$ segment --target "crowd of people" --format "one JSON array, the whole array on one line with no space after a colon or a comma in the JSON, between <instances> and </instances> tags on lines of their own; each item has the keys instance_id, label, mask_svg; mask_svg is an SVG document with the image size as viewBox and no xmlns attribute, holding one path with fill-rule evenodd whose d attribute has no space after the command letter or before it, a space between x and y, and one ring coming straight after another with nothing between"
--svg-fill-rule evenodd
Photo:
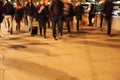
<instances>
[{"instance_id":1,"label":"crowd of people","mask_svg":"<svg viewBox=\"0 0 120 80\"><path fill-rule=\"evenodd\" d=\"M30 32L33 26L33 21L34 19L39 22L38 23L39 28L40 36L44 35L44 38L46 38L46 23L48 23L48 27L50 27L50 20L52 24L52 35L55 41L56 39L57 41L57 35L62 36L63 34L63 23L65 22L67 27L68 33L71 33L71 28L73 25L73 18L75 15L76 23L76 31L79 32L81 24L82 24L83 18L83 14L87 12L88 12L89 16L88 18L89 22L88 26L93 26L92 18L94 18L96 14L96 11L93 4L90 4L88 9L86 10L83 9L85 8L81 5L81 1L78 1L74 7L73 2L72 4L71 0L52 0L52 2L49 6L48 4L45 0L41 0L39 6L35 6L32 1L33 0L27 0L29 1L24 3L26 4L23 6L18 1L15 7L7 0L3 1L5 2L0 1L0 23L2 23L2 20L5 19L5 25L8 29L8 32L11 34L13 34L13 18L15 19L16 25L16 31L19 32L21 27L20 23L23 18L24 20L25 25L27 25L29 29ZM102 25L104 16L107 21L108 25L108 30L107 34L110 35L111 35L111 27L112 15L113 5L111 1L109 0L102 0L102 10L100 22L100 29L102 32ZM58 33L60 34L56 34L56 28L58 28ZM1 25L0 28L1 30Z\"/></svg>"}]
</instances>

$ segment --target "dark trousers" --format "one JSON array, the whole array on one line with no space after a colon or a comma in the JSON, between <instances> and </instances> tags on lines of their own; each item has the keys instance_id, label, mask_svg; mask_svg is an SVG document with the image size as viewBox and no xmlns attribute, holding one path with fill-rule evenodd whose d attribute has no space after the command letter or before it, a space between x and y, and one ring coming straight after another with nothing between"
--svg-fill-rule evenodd
<instances>
[{"instance_id":1,"label":"dark trousers","mask_svg":"<svg viewBox=\"0 0 120 80\"><path fill-rule=\"evenodd\" d=\"M91 14L89 14L89 25L92 26L93 25L92 20L93 19L95 15Z\"/></svg>"},{"instance_id":2,"label":"dark trousers","mask_svg":"<svg viewBox=\"0 0 120 80\"><path fill-rule=\"evenodd\" d=\"M16 20L16 31L20 31L20 20Z\"/></svg>"},{"instance_id":3,"label":"dark trousers","mask_svg":"<svg viewBox=\"0 0 120 80\"><path fill-rule=\"evenodd\" d=\"M77 23L76 26L77 32L79 32L80 24L80 22L83 20L77 19Z\"/></svg>"},{"instance_id":4,"label":"dark trousers","mask_svg":"<svg viewBox=\"0 0 120 80\"><path fill-rule=\"evenodd\" d=\"M42 37L42 31L43 29L44 37L45 39L46 37L46 21L44 20L40 21L38 21L39 25L40 36L41 35Z\"/></svg>"},{"instance_id":5,"label":"dark trousers","mask_svg":"<svg viewBox=\"0 0 120 80\"><path fill-rule=\"evenodd\" d=\"M111 35L111 28L112 20L112 16L106 16L108 17L101 15L100 26L101 29L102 27L103 19L105 18L107 22L107 27L108 27L107 31L107 35Z\"/></svg>"},{"instance_id":6,"label":"dark trousers","mask_svg":"<svg viewBox=\"0 0 120 80\"><path fill-rule=\"evenodd\" d=\"M63 25L62 17L60 16L56 16L52 17L52 29L53 37L56 38L56 28L58 24L58 35L59 33L61 37L63 33L62 32L62 25L63 27L62 23Z\"/></svg>"},{"instance_id":7,"label":"dark trousers","mask_svg":"<svg viewBox=\"0 0 120 80\"><path fill-rule=\"evenodd\" d=\"M65 21L67 25L68 33L72 32L71 31L70 24L70 18L68 16L64 16L64 21Z\"/></svg>"}]
</instances>

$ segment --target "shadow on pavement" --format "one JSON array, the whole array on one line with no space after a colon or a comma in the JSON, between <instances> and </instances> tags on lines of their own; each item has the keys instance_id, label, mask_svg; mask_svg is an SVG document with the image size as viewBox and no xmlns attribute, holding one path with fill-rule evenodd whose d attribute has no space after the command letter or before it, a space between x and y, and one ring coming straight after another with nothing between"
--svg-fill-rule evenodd
<instances>
[{"instance_id":1,"label":"shadow on pavement","mask_svg":"<svg viewBox=\"0 0 120 80\"><path fill-rule=\"evenodd\" d=\"M33 63L28 61L16 59L7 59L9 60L5 60L4 63L5 65L12 69L16 70L20 70L20 72L26 73L26 74L23 74L25 78L26 77L30 77L30 76L25 76L27 74L28 75L30 74L31 75L31 73L34 77L35 76L40 79L44 78L46 80L78 80L78 79L70 75L69 74L57 69L50 67L46 65L36 64L38 63ZM22 75L22 73L19 75L17 76L22 76ZM33 80L32 77L31 78L31 80ZM13 75L15 74L10 74Z\"/></svg>"}]
</instances>

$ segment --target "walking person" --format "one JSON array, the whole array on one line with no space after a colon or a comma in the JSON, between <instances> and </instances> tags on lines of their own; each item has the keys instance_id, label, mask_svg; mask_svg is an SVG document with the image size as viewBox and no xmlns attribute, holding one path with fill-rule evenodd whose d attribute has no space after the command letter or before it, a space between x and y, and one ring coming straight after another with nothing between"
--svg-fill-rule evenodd
<instances>
[{"instance_id":1,"label":"walking person","mask_svg":"<svg viewBox=\"0 0 120 80\"><path fill-rule=\"evenodd\" d=\"M65 21L67 25L68 33L71 33L71 28L70 21L71 21L73 17L73 11L74 13L73 8L73 6L70 1L71 0L63 0L64 6L63 11L64 9L63 14L64 21Z\"/></svg>"},{"instance_id":2,"label":"walking person","mask_svg":"<svg viewBox=\"0 0 120 80\"><path fill-rule=\"evenodd\" d=\"M40 34L41 37L42 35L42 31L44 34L44 38L46 38L46 23L48 18L47 14L48 16L49 12L47 5L46 6L44 1L40 1L40 6L38 7L37 14L38 15L37 18L39 26Z\"/></svg>"},{"instance_id":3,"label":"walking person","mask_svg":"<svg viewBox=\"0 0 120 80\"><path fill-rule=\"evenodd\" d=\"M26 6L28 2L26 1L25 0L25 5L23 7L23 21L25 26L27 27L28 25L28 23L26 11Z\"/></svg>"},{"instance_id":4,"label":"walking person","mask_svg":"<svg viewBox=\"0 0 120 80\"><path fill-rule=\"evenodd\" d=\"M62 21L63 15L63 9L64 5L62 1L60 0L53 0L51 5L50 6L50 14L52 22L52 32L54 40L57 40L56 35L57 37L56 32L56 28L58 23L58 32L60 35L61 37L63 35L62 28L63 24L62 26L63 22L63 19Z\"/></svg>"},{"instance_id":5,"label":"walking person","mask_svg":"<svg viewBox=\"0 0 120 80\"><path fill-rule=\"evenodd\" d=\"M9 31L11 35L13 32L13 19L15 11L15 9L11 3L9 2L7 1L9 0L5 0L4 7L3 7L5 18L5 23L8 29L8 33Z\"/></svg>"},{"instance_id":6,"label":"walking person","mask_svg":"<svg viewBox=\"0 0 120 80\"><path fill-rule=\"evenodd\" d=\"M77 22L76 26L77 32L79 32L80 24L81 22L82 24L82 18L84 11L84 9L82 5L81 6L81 1L78 1L76 6L75 9L75 14Z\"/></svg>"},{"instance_id":7,"label":"walking person","mask_svg":"<svg viewBox=\"0 0 120 80\"><path fill-rule=\"evenodd\" d=\"M36 12L36 8L32 1L33 0L29 0L29 1L26 6L25 11L27 15L28 25L29 30L30 32L33 25L33 20L35 17L37 13Z\"/></svg>"},{"instance_id":8,"label":"walking person","mask_svg":"<svg viewBox=\"0 0 120 80\"><path fill-rule=\"evenodd\" d=\"M93 26L93 21L92 21L95 16L96 11L95 8L94 4L90 4L90 8L89 15L89 26Z\"/></svg>"},{"instance_id":9,"label":"walking person","mask_svg":"<svg viewBox=\"0 0 120 80\"><path fill-rule=\"evenodd\" d=\"M1 24L3 20L4 16L3 18L3 3L4 2L0 1L0 32L1 30ZM0 36L1 38L1 34Z\"/></svg>"},{"instance_id":10,"label":"walking person","mask_svg":"<svg viewBox=\"0 0 120 80\"><path fill-rule=\"evenodd\" d=\"M19 3L21 2L17 2L17 4L15 8L16 8L15 12L15 16L16 26L16 31L19 32L20 30L21 25L20 24L21 19L22 21L23 15L23 9L21 4Z\"/></svg>"},{"instance_id":11,"label":"walking person","mask_svg":"<svg viewBox=\"0 0 120 80\"><path fill-rule=\"evenodd\" d=\"M107 35L110 36L111 36L111 29L112 19L113 5L112 1L106 0L102 0L102 5L103 5L101 17L100 24L100 29L102 32L102 25L104 17L105 19L106 20L108 29L107 30Z\"/></svg>"}]
</instances>

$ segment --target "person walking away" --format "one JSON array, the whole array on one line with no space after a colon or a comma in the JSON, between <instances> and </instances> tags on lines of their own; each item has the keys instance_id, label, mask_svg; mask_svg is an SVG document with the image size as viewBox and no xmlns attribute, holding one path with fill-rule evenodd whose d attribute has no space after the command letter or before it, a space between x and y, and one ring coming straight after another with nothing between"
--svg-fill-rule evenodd
<instances>
[{"instance_id":1,"label":"person walking away","mask_svg":"<svg viewBox=\"0 0 120 80\"><path fill-rule=\"evenodd\" d=\"M13 19L15 11L15 9L11 3L9 2L7 1L9 0L5 0L5 3L3 8L5 17L5 23L8 29L8 33L9 31L11 35L13 32Z\"/></svg>"},{"instance_id":2,"label":"person walking away","mask_svg":"<svg viewBox=\"0 0 120 80\"><path fill-rule=\"evenodd\" d=\"M15 13L15 17L16 25L16 31L19 32L20 30L20 26L21 28L20 23L21 19L22 21L23 15L23 9L21 4L19 3L21 2L17 2Z\"/></svg>"},{"instance_id":3,"label":"person walking away","mask_svg":"<svg viewBox=\"0 0 120 80\"><path fill-rule=\"evenodd\" d=\"M64 4L64 8L63 11L64 9L63 13L63 17L65 22L66 22L68 30L68 34L69 33L71 32L71 28L70 21L73 16L73 7L69 0L63 0Z\"/></svg>"},{"instance_id":4,"label":"person walking away","mask_svg":"<svg viewBox=\"0 0 120 80\"><path fill-rule=\"evenodd\" d=\"M63 25L63 19L62 21L63 15L63 9L64 5L62 1L58 0L53 0L51 5L50 6L50 7L49 11L50 9L50 14L52 22L52 24L53 28L52 26L52 32L54 40L57 40L56 35L56 27L58 23L58 31L61 37L63 35L62 30L62 25L63 27L62 23Z\"/></svg>"},{"instance_id":5,"label":"person walking away","mask_svg":"<svg viewBox=\"0 0 120 80\"><path fill-rule=\"evenodd\" d=\"M23 21L26 27L28 26L27 14L26 13L26 6L28 2L26 1L25 0L25 5L23 7Z\"/></svg>"},{"instance_id":6,"label":"person walking away","mask_svg":"<svg viewBox=\"0 0 120 80\"><path fill-rule=\"evenodd\" d=\"M33 25L33 20L36 16L37 12L36 13L36 8L32 1L33 0L29 0L29 1L26 6L25 11L27 15L28 25L29 30L30 32Z\"/></svg>"},{"instance_id":7,"label":"person walking away","mask_svg":"<svg viewBox=\"0 0 120 80\"><path fill-rule=\"evenodd\" d=\"M84 10L83 6L82 6L80 1L78 1L76 6L75 7L75 14L77 22L76 26L77 32L79 32L80 24L81 22L82 24L82 18L84 11Z\"/></svg>"},{"instance_id":8,"label":"person walking away","mask_svg":"<svg viewBox=\"0 0 120 80\"><path fill-rule=\"evenodd\" d=\"M1 24L3 20L4 16L3 18L3 3L4 2L0 1L0 32L1 30ZM0 36L1 38L1 34Z\"/></svg>"},{"instance_id":9,"label":"person walking away","mask_svg":"<svg viewBox=\"0 0 120 80\"><path fill-rule=\"evenodd\" d=\"M95 8L94 4L90 4L90 8L89 15L89 26L93 26L93 22L92 21L95 16L96 11Z\"/></svg>"},{"instance_id":10,"label":"person walking away","mask_svg":"<svg viewBox=\"0 0 120 80\"><path fill-rule=\"evenodd\" d=\"M44 1L40 1L40 6L38 8L37 13L38 17L37 15L38 25L39 23L40 36L42 36L42 32L44 33L44 38L46 38L46 23L48 18L47 17L49 16L46 16L50 13L49 12L47 5L46 6ZM42 30L43 30L44 31L42 31Z\"/></svg>"},{"instance_id":11,"label":"person walking away","mask_svg":"<svg viewBox=\"0 0 120 80\"><path fill-rule=\"evenodd\" d=\"M111 36L111 29L112 19L113 5L112 1L106 0L102 0L103 4L102 2L103 6L103 8L101 16L100 25L100 29L102 32L102 26L103 20L105 17L106 20L108 29L107 30L107 35L110 36Z\"/></svg>"}]
</instances>

